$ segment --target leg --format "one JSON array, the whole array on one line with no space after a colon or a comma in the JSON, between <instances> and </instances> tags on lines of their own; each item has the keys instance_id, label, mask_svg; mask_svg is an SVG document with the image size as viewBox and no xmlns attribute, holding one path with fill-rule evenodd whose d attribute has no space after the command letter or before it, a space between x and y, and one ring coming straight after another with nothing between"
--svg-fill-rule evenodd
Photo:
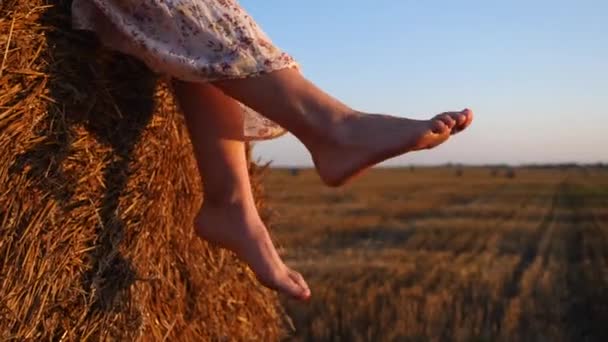
<instances>
[{"instance_id":1,"label":"leg","mask_svg":"<svg viewBox=\"0 0 608 342\"><path fill-rule=\"evenodd\" d=\"M265 286L278 290L300 299L307 299L311 294L301 275L289 269L280 258L257 211L251 190L245 155L243 136L243 115L239 104L212 85L198 84L176 81L173 86L180 105L184 113L196 156L201 177L204 181L204 203L196 218L195 227L199 236L210 242L234 251L238 257L246 262Z\"/></svg>"},{"instance_id":2,"label":"leg","mask_svg":"<svg viewBox=\"0 0 608 342\"><path fill-rule=\"evenodd\" d=\"M242 79L221 81L214 83L227 94L276 122L291 132L304 143L310 152L320 177L328 185L337 186L343 184L355 175L368 167L387 159L412 151L431 148L436 146L448 139L450 135L464 129L471 123L473 116L471 111L467 109L460 112L450 112L441 114L430 120L415 120L393 116L362 113L354 110L325 93L307 80L296 69L285 69L256 77Z\"/></svg>"}]
</instances>

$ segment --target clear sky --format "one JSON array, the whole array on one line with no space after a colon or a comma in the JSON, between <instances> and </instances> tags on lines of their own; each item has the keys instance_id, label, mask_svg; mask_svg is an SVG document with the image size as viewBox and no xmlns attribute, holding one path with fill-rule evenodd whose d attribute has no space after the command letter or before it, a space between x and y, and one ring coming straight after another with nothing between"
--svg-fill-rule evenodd
<instances>
[{"instance_id":1,"label":"clear sky","mask_svg":"<svg viewBox=\"0 0 608 342\"><path fill-rule=\"evenodd\" d=\"M469 130L434 150L408 154L384 163L384 165L459 163L604 162L608 159L608 1L520 0L486 1L332 0L281 1L277 0L240 0L242 4L277 45L294 56L301 65L305 76L342 101L359 110L419 118L426 118L443 111L472 108L477 116ZM273 160L273 165L311 165L310 156L292 135L255 145L256 156L264 160Z\"/></svg>"}]
</instances>

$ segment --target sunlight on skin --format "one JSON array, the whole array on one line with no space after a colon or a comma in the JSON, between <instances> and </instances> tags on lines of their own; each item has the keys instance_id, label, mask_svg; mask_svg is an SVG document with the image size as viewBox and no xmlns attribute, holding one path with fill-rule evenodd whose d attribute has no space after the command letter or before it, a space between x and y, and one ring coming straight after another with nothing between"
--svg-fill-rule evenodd
<instances>
[{"instance_id":1,"label":"sunlight on skin","mask_svg":"<svg viewBox=\"0 0 608 342\"><path fill-rule=\"evenodd\" d=\"M324 92L306 79L295 69L284 69L256 77L217 82L213 85L183 82L175 82L174 89L186 119L201 174L201 179L205 179L204 193L205 201L196 218L195 227L201 238L232 251L250 266L262 284L297 299L306 300L311 297L311 291L301 275L287 267L279 255L257 211L250 187L244 151L243 118L238 100L284 127L297 136L310 152L315 163L318 174L326 185L339 187L369 167L386 159L412 151L432 148L444 142L452 135L465 129L473 120L472 110L443 113L429 120L416 120L386 115L370 114L355 111Z\"/></svg>"}]
</instances>

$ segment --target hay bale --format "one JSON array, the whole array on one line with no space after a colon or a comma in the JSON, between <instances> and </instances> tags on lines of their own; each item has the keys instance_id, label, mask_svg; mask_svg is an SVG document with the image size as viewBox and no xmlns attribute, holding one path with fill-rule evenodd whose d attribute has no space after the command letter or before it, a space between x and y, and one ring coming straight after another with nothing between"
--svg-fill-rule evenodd
<instances>
[{"instance_id":1,"label":"hay bale","mask_svg":"<svg viewBox=\"0 0 608 342\"><path fill-rule=\"evenodd\" d=\"M516 178L516 170L513 168L508 168L505 173L505 177L509 179L512 179Z\"/></svg>"},{"instance_id":2,"label":"hay bale","mask_svg":"<svg viewBox=\"0 0 608 342\"><path fill-rule=\"evenodd\" d=\"M31 340L197 340L277 340L281 334L282 314L275 295L259 286L251 272L227 252L210 246L193 236L191 228L194 214L202 199L199 179L186 129L164 82L135 60L103 50L92 36L69 30L69 1L5 0L0 2L0 231L0 339Z\"/></svg>"}]
</instances>

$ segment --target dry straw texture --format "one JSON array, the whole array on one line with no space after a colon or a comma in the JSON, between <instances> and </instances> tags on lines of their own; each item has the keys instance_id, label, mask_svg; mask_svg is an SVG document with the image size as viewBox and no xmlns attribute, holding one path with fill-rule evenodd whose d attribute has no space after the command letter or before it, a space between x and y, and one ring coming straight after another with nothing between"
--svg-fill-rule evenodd
<instances>
[{"instance_id":1,"label":"dry straw texture","mask_svg":"<svg viewBox=\"0 0 608 342\"><path fill-rule=\"evenodd\" d=\"M189 140L180 114L176 110L166 85L136 61L101 49L94 37L69 30L69 1L19 0L0 0L0 340L7 340L241 340L276 340L281 334L281 313L274 295L258 286L251 273L231 255L194 238L191 229L193 216L201 200L201 191Z\"/></svg>"}]
</instances>

